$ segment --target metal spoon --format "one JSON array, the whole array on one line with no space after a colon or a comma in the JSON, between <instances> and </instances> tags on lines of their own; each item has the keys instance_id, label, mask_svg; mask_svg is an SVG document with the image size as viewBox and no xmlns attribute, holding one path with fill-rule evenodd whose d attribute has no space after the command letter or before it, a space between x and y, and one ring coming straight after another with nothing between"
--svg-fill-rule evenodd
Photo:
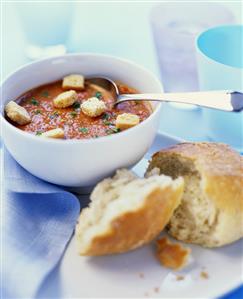
<instances>
[{"instance_id":1,"label":"metal spoon","mask_svg":"<svg viewBox=\"0 0 243 299\"><path fill-rule=\"evenodd\" d=\"M120 94L117 86L115 82L108 78L104 77L96 77L92 78L87 78L86 81L87 84L94 84L99 86L110 92L113 96L116 101L115 101L114 105L127 101L149 101L170 102L174 102L188 104L193 104L199 106L221 110L225 111L238 112L243 110L243 93L241 92L230 90L208 91L187 92L175 93L148 94Z\"/></svg>"}]
</instances>

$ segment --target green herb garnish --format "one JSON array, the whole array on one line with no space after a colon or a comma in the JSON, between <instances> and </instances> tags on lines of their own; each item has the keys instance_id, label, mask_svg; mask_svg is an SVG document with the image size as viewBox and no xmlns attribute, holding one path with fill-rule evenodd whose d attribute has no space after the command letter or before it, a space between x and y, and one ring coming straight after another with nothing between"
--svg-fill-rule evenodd
<instances>
[{"instance_id":1,"label":"green herb garnish","mask_svg":"<svg viewBox=\"0 0 243 299\"><path fill-rule=\"evenodd\" d=\"M32 96L31 103L32 104L36 106L40 105L39 104L39 101L37 100L33 97Z\"/></svg>"},{"instance_id":2,"label":"green herb garnish","mask_svg":"<svg viewBox=\"0 0 243 299\"><path fill-rule=\"evenodd\" d=\"M106 132L108 135L120 132L120 129L115 127L111 128L110 128L106 130Z\"/></svg>"},{"instance_id":3,"label":"green herb garnish","mask_svg":"<svg viewBox=\"0 0 243 299\"><path fill-rule=\"evenodd\" d=\"M116 133L120 132L120 129L118 128L112 128L113 132Z\"/></svg>"},{"instance_id":4,"label":"green herb garnish","mask_svg":"<svg viewBox=\"0 0 243 299\"><path fill-rule=\"evenodd\" d=\"M79 127L79 131L83 133L88 133L88 128L84 127L81 127L80 129Z\"/></svg>"},{"instance_id":5,"label":"green herb garnish","mask_svg":"<svg viewBox=\"0 0 243 299\"><path fill-rule=\"evenodd\" d=\"M36 114L41 114L42 113L41 110L38 109L34 111L35 114L38 115Z\"/></svg>"},{"instance_id":6,"label":"green herb garnish","mask_svg":"<svg viewBox=\"0 0 243 299\"><path fill-rule=\"evenodd\" d=\"M42 132L41 131L37 131L35 135L38 136L42 135Z\"/></svg>"},{"instance_id":7,"label":"green herb garnish","mask_svg":"<svg viewBox=\"0 0 243 299\"><path fill-rule=\"evenodd\" d=\"M52 119L59 116L59 113L57 111L53 111L55 112L51 115L49 117Z\"/></svg>"},{"instance_id":8,"label":"green herb garnish","mask_svg":"<svg viewBox=\"0 0 243 299\"><path fill-rule=\"evenodd\" d=\"M96 98L101 99L102 97L102 93L100 92L96 92L95 95Z\"/></svg>"},{"instance_id":9,"label":"green herb garnish","mask_svg":"<svg viewBox=\"0 0 243 299\"><path fill-rule=\"evenodd\" d=\"M111 115L105 112L102 116L102 119L105 120L109 120L111 116Z\"/></svg>"},{"instance_id":10,"label":"green herb garnish","mask_svg":"<svg viewBox=\"0 0 243 299\"><path fill-rule=\"evenodd\" d=\"M73 102L75 103L71 106L75 109L81 108L80 107L80 103L78 102Z\"/></svg>"},{"instance_id":11,"label":"green herb garnish","mask_svg":"<svg viewBox=\"0 0 243 299\"><path fill-rule=\"evenodd\" d=\"M113 125L114 124L108 121L106 119L103 123L106 125L111 126L109 125Z\"/></svg>"},{"instance_id":12,"label":"green herb garnish","mask_svg":"<svg viewBox=\"0 0 243 299\"><path fill-rule=\"evenodd\" d=\"M44 91L41 93L41 97L42 96L47 98L49 96L49 92L48 91Z\"/></svg>"},{"instance_id":13,"label":"green herb garnish","mask_svg":"<svg viewBox=\"0 0 243 299\"><path fill-rule=\"evenodd\" d=\"M73 111L69 113L71 114L70 115L74 118L78 115L77 114L75 111Z\"/></svg>"}]
</instances>

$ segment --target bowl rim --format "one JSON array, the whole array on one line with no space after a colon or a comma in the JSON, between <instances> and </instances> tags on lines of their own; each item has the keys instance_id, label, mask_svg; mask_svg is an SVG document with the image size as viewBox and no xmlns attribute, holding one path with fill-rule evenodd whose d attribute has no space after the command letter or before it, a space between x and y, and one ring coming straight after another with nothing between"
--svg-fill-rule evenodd
<instances>
[{"instance_id":1,"label":"bowl rim","mask_svg":"<svg viewBox=\"0 0 243 299\"><path fill-rule=\"evenodd\" d=\"M160 113L161 103L158 102L153 112L149 116L149 117L137 125L127 130L118 133L105 136L102 136L98 138L76 139L65 139L45 138L41 138L28 132L26 132L16 127L6 120L4 116L4 110L3 108L0 114L0 122L3 122L10 130L14 131L24 137L32 139L37 142L47 143L64 144L77 144L75 143L84 144L96 142L104 142L130 134L129 132L142 129L149 121L159 113ZM163 85L161 81L155 76L155 74L146 68L134 62L127 59L105 54L84 52L85 53L71 53L58 56L54 56L31 62L24 65L18 68L9 74L1 84L1 96L2 94L2 88L5 83L14 75L18 72L28 68L29 67L40 64L44 62L51 61L54 59L64 59L68 57L77 57L92 56L102 58L112 59L134 66L144 72L148 73L161 88L161 91L163 91Z\"/></svg>"}]
</instances>

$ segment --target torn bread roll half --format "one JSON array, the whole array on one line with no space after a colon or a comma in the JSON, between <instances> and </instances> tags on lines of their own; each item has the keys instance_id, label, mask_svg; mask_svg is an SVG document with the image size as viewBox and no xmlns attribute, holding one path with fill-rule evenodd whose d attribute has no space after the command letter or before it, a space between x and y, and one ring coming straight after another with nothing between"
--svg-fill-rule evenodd
<instances>
[{"instance_id":1,"label":"torn bread roll half","mask_svg":"<svg viewBox=\"0 0 243 299\"><path fill-rule=\"evenodd\" d=\"M202 245L206 247L216 247L228 244L239 239L243 236L243 157L226 145L218 143L208 143L182 143L154 154L148 168L146 176L162 174L170 176L174 179L181 176L184 178L185 186L181 203L173 215L167 227L169 234L179 240Z\"/></svg>"},{"instance_id":2,"label":"torn bread roll half","mask_svg":"<svg viewBox=\"0 0 243 299\"><path fill-rule=\"evenodd\" d=\"M180 202L183 191L184 183L182 177L174 180L166 176L156 176L146 179L137 178L134 174L127 170L118 170L115 176L104 180L97 185L91 195L91 202L89 207L82 210L76 229L76 237L78 248L80 255L94 256L119 253L125 252L132 250L149 242L158 235L168 222Z\"/></svg>"}]
</instances>

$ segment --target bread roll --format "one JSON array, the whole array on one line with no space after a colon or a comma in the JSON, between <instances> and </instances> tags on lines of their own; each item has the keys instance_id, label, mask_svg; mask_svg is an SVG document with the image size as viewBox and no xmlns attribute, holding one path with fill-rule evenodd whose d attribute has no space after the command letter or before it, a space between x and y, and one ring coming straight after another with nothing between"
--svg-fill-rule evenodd
<instances>
[{"instance_id":1,"label":"bread roll","mask_svg":"<svg viewBox=\"0 0 243 299\"><path fill-rule=\"evenodd\" d=\"M172 217L167 227L170 234L177 239L190 243L199 244L208 247L216 247L228 244L239 239L243 236L243 158L236 152L226 145L218 143L182 143L154 154L147 170L147 176L154 173L158 173L171 176L174 179L180 176L183 176L185 183L184 191L181 203Z\"/></svg>"},{"instance_id":2,"label":"bread roll","mask_svg":"<svg viewBox=\"0 0 243 299\"><path fill-rule=\"evenodd\" d=\"M118 253L129 251L149 242L158 235L168 222L173 212L180 203L184 183L182 178L174 180L165 176L156 176L146 179L140 179L127 170L118 170L115 176L104 180L97 185L91 195L91 202L89 207L82 210L76 229L76 237L79 253L83 255L93 256Z\"/></svg>"}]
</instances>

